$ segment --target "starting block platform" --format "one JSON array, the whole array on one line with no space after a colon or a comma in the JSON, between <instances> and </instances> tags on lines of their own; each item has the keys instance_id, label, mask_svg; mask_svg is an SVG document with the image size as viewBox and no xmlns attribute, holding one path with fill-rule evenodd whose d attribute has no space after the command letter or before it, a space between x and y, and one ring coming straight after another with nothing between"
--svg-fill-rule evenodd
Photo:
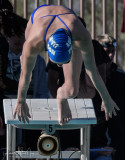
<instances>
[{"instance_id":1,"label":"starting block platform","mask_svg":"<svg viewBox=\"0 0 125 160\"><path fill-rule=\"evenodd\" d=\"M66 124L62 126L61 127L58 123L58 116L57 103L56 99L26 99L27 104L28 104L30 115L31 115L30 122L28 123L19 122L18 118L14 119L13 118L13 113L15 105L17 100L15 99L4 99L3 101L4 107L4 111L5 123L7 126L7 152L6 154L7 160L9 160L17 158L25 159L42 158L40 159L46 158L50 158L50 156L46 156L38 155L40 154L36 151L15 151L16 149L16 128L26 129L37 130L41 130L45 129L48 134L52 134L57 130L65 130L76 129L80 129L80 142L81 150L77 152L73 153L75 151L62 151L62 157L65 158L79 158L82 160L89 160L90 146L90 125L92 124L96 124L96 118L93 106L92 101L91 99L68 99L68 101L72 114L72 120L71 120ZM55 155L51 156L52 159L58 159L58 153ZM72 157L69 156L72 155Z\"/></svg>"}]
</instances>

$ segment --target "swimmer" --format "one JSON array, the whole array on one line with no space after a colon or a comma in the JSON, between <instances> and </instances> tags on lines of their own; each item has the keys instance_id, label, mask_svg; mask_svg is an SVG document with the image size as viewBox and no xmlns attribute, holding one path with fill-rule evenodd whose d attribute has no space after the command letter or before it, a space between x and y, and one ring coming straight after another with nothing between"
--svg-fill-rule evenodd
<instances>
[{"instance_id":1,"label":"swimmer","mask_svg":"<svg viewBox=\"0 0 125 160\"><path fill-rule=\"evenodd\" d=\"M87 30L83 25L77 16L72 10L62 6L54 5L42 5L35 9L32 14L29 20L25 33L26 40L23 47L22 60L21 65L22 63L22 69L18 89L17 103L16 103L14 111L14 118L18 116L19 121L29 122L30 115L28 106L26 103L26 96L27 92L30 82L31 78L31 74L37 58L37 54L43 51L48 51L48 55L51 62L56 64L63 68L65 81L63 85L57 90L57 94L58 118L59 125L63 125L69 122L72 118L71 111L67 99L76 97L78 93L79 89L79 79L81 71L83 60L87 71L87 72L93 83L95 87L101 95L103 101L103 105L102 109L105 111L105 115L107 120L112 116L112 114L116 115L116 110L120 110L119 109L115 102L111 98L105 86L105 85L98 72L95 64L92 41L90 34Z\"/></svg>"}]
</instances>

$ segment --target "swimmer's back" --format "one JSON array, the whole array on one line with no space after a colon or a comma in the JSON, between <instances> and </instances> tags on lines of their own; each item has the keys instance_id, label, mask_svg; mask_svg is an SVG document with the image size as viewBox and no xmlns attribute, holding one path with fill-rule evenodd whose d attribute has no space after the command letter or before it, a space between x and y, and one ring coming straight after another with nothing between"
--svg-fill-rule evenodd
<instances>
[{"instance_id":1,"label":"swimmer's back","mask_svg":"<svg viewBox=\"0 0 125 160\"><path fill-rule=\"evenodd\" d=\"M41 18L39 17L44 17L46 19L45 17L49 17L46 15L56 15L63 14L59 16L62 18L62 17L66 17L62 19L68 19L69 17L71 22L75 17L75 15L73 11L63 6L50 5L46 6L43 6L37 9L35 13L34 14L33 20L34 22L38 20L39 19ZM65 14L68 13L70 14ZM50 18L52 18L51 16ZM43 18L42 19L43 21Z\"/></svg>"},{"instance_id":2,"label":"swimmer's back","mask_svg":"<svg viewBox=\"0 0 125 160\"><path fill-rule=\"evenodd\" d=\"M83 29L83 26L78 18L74 13L73 11L67 8L62 6L51 5L49 6L44 6L37 9L33 16L33 24L32 24L31 19L30 17L28 24L28 28L26 30L26 38L29 34L30 29L32 26L33 25L35 25L36 31L36 33L39 32L38 34L44 37L46 29L48 26L53 17L49 15L59 15L59 16L62 20L67 26L70 30L71 31L73 40L78 38L82 35L78 31ZM46 41L48 41L48 39L54 32L60 28L63 28L67 30L66 26L56 17L53 21L49 27L49 28L46 35Z\"/></svg>"},{"instance_id":3,"label":"swimmer's back","mask_svg":"<svg viewBox=\"0 0 125 160\"><path fill-rule=\"evenodd\" d=\"M62 6L50 5L48 6L44 6L37 8L37 9L33 15L33 16L30 17L29 21L27 26L28 26L27 32L29 32L29 31L33 24L35 25L36 24L38 29L38 24L41 28L41 31L42 29L44 34L45 32L45 31L50 22L53 17L51 16L47 16L50 15L60 15L58 16L62 19L71 31L72 31L72 25L75 21L77 18L73 11L67 8ZM65 25L56 17L49 28L47 35L47 37L48 37L54 33L57 29L62 28L66 29ZM68 13L70 14L65 14ZM61 15L58 14L63 14Z\"/></svg>"}]
</instances>

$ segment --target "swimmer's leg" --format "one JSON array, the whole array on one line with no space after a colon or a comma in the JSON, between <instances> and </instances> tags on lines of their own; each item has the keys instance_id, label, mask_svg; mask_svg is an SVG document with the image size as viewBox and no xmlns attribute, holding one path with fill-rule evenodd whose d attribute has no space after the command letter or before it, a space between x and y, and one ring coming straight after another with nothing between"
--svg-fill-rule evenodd
<instances>
[{"instance_id":1,"label":"swimmer's leg","mask_svg":"<svg viewBox=\"0 0 125 160\"><path fill-rule=\"evenodd\" d=\"M58 120L60 125L62 125L69 122L72 118L72 116L71 112L67 99L69 98L73 98L77 96L79 89L79 80L81 71L82 63L82 56L80 52L81 51L74 51L72 54L72 56L71 61L67 64L63 64L63 68L65 81L63 85L58 89L57 93L57 97L58 113Z\"/></svg>"}]
</instances>

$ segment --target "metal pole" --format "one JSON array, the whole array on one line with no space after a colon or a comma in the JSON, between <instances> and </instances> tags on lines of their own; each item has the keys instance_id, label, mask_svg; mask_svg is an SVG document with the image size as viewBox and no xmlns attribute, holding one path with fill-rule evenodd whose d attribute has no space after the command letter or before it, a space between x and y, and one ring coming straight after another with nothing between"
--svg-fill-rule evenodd
<instances>
[{"instance_id":1,"label":"metal pole","mask_svg":"<svg viewBox=\"0 0 125 160\"><path fill-rule=\"evenodd\" d=\"M9 135L9 125L7 123L7 142L6 146L7 144L6 153L6 159L9 160L9 151L10 147L9 149L10 143L9 138L10 140Z\"/></svg>"},{"instance_id":2,"label":"metal pole","mask_svg":"<svg viewBox=\"0 0 125 160\"><path fill-rule=\"evenodd\" d=\"M61 5L61 0L58 0L58 5Z\"/></svg>"},{"instance_id":3,"label":"metal pole","mask_svg":"<svg viewBox=\"0 0 125 160\"><path fill-rule=\"evenodd\" d=\"M12 136L12 141L11 139L12 143L11 145L12 149L12 153L15 153L16 149L16 128L15 127L11 127L12 129L11 130L12 134L11 138ZM12 159L13 160L15 160L15 156L17 155L13 154Z\"/></svg>"},{"instance_id":4,"label":"metal pole","mask_svg":"<svg viewBox=\"0 0 125 160\"><path fill-rule=\"evenodd\" d=\"M86 147L87 151L86 149L87 154L86 152L88 159L89 160L90 158L90 125L88 125L86 129L86 134L87 138L86 141Z\"/></svg>"},{"instance_id":5,"label":"metal pole","mask_svg":"<svg viewBox=\"0 0 125 160\"><path fill-rule=\"evenodd\" d=\"M36 9L39 5L39 0L35 0L35 7Z\"/></svg>"},{"instance_id":6,"label":"metal pole","mask_svg":"<svg viewBox=\"0 0 125 160\"><path fill-rule=\"evenodd\" d=\"M72 9L73 9L73 1L71 0L69 0L69 8Z\"/></svg>"},{"instance_id":7,"label":"metal pole","mask_svg":"<svg viewBox=\"0 0 125 160\"><path fill-rule=\"evenodd\" d=\"M82 128L80 128L80 141L81 153L81 160L84 160L84 150L83 145L84 141L83 143L84 139L83 140L84 133L83 135L84 129Z\"/></svg>"},{"instance_id":8,"label":"metal pole","mask_svg":"<svg viewBox=\"0 0 125 160\"><path fill-rule=\"evenodd\" d=\"M96 33L95 34L96 28L95 25L96 27L96 23L95 16L96 18L95 9L95 4L96 0L91 0L91 6L92 20L92 39L95 39Z\"/></svg>"},{"instance_id":9,"label":"metal pole","mask_svg":"<svg viewBox=\"0 0 125 160\"><path fill-rule=\"evenodd\" d=\"M24 18L27 18L28 9L27 4L27 0L24 0Z\"/></svg>"},{"instance_id":10,"label":"metal pole","mask_svg":"<svg viewBox=\"0 0 125 160\"><path fill-rule=\"evenodd\" d=\"M114 37L116 40L118 45L118 0L114 0ZM118 46L117 46L115 51L114 62L117 63L117 56Z\"/></svg>"},{"instance_id":11,"label":"metal pole","mask_svg":"<svg viewBox=\"0 0 125 160\"><path fill-rule=\"evenodd\" d=\"M84 18L84 0L80 0L80 17L83 18Z\"/></svg>"},{"instance_id":12,"label":"metal pole","mask_svg":"<svg viewBox=\"0 0 125 160\"><path fill-rule=\"evenodd\" d=\"M46 4L50 4L50 0L46 0Z\"/></svg>"},{"instance_id":13,"label":"metal pole","mask_svg":"<svg viewBox=\"0 0 125 160\"><path fill-rule=\"evenodd\" d=\"M103 14L102 12L103 16L102 19L103 17L103 34L105 34L107 30L106 26L107 12L107 7L106 3L107 5L106 0L103 0L103 5L102 3L103 7Z\"/></svg>"},{"instance_id":14,"label":"metal pole","mask_svg":"<svg viewBox=\"0 0 125 160\"><path fill-rule=\"evenodd\" d=\"M7 144L6 157L7 160L11 160L12 158L12 140L11 142L12 138L12 128L10 124L7 124Z\"/></svg>"},{"instance_id":15,"label":"metal pole","mask_svg":"<svg viewBox=\"0 0 125 160\"><path fill-rule=\"evenodd\" d=\"M12 4L13 2L13 12L16 13L16 5L17 3L16 2L18 1L14 0L13 0Z\"/></svg>"}]
</instances>

